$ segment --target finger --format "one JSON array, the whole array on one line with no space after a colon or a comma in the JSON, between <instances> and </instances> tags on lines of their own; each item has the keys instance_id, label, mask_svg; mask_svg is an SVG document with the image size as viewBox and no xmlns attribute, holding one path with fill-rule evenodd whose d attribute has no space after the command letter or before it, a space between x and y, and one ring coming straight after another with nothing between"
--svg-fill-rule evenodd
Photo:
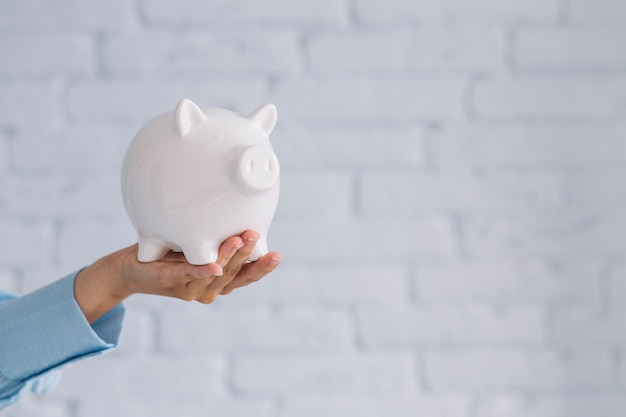
<instances>
[{"instance_id":1,"label":"finger","mask_svg":"<svg viewBox=\"0 0 626 417\"><path fill-rule=\"evenodd\" d=\"M233 275L226 275L226 274L219 277L216 277L210 284L205 287L204 294L205 294L204 299L209 299L211 303L220 292L236 277ZM198 301L205 302L200 300Z\"/></svg>"},{"instance_id":2,"label":"finger","mask_svg":"<svg viewBox=\"0 0 626 417\"><path fill-rule=\"evenodd\" d=\"M223 275L224 273L223 267L218 263L211 263L204 265L195 265L187 264L188 272L189 276L196 278L219 277Z\"/></svg>"},{"instance_id":3,"label":"finger","mask_svg":"<svg viewBox=\"0 0 626 417\"><path fill-rule=\"evenodd\" d=\"M240 235L244 244L232 257L224 269L224 274L227 275L229 274L235 276L240 271L242 267L248 260L254 248L260 237L259 233L252 230L248 230Z\"/></svg>"},{"instance_id":4,"label":"finger","mask_svg":"<svg viewBox=\"0 0 626 417\"><path fill-rule=\"evenodd\" d=\"M227 264L223 268L223 275L218 277L209 284L206 289L207 296L206 298L212 302L218 294L220 294L233 280L237 278L240 272L250 255L258 238L258 233L251 231L242 233L242 246L237 245L238 249L236 249L234 254L228 260Z\"/></svg>"},{"instance_id":5,"label":"finger","mask_svg":"<svg viewBox=\"0 0 626 417\"><path fill-rule=\"evenodd\" d=\"M235 278L224 287L220 293L221 294L229 294L235 289L248 285L261 279L276 269L282 259L281 253L276 252L270 252L254 262L245 264Z\"/></svg>"},{"instance_id":6,"label":"finger","mask_svg":"<svg viewBox=\"0 0 626 417\"><path fill-rule=\"evenodd\" d=\"M240 236L234 236L225 240L220 247L218 254L218 258L216 262L223 267L229 263L231 259L241 247L245 244Z\"/></svg>"},{"instance_id":7,"label":"finger","mask_svg":"<svg viewBox=\"0 0 626 417\"><path fill-rule=\"evenodd\" d=\"M204 291L216 277L222 273L222 267L217 264L212 264L196 266L186 263L161 262L158 266L156 263L150 264L156 267L158 279L152 284L157 286L156 293L170 292L174 296L186 300L193 300L202 295Z\"/></svg>"},{"instance_id":8,"label":"finger","mask_svg":"<svg viewBox=\"0 0 626 417\"><path fill-rule=\"evenodd\" d=\"M193 279L187 282L185 286L185 290L186 300L195 300L200 302L206 304L213 302L218 295L218 291L207 291L212 282L213 282L220 277L212 276L198 279Z\"/></svg>"}]
</instances>

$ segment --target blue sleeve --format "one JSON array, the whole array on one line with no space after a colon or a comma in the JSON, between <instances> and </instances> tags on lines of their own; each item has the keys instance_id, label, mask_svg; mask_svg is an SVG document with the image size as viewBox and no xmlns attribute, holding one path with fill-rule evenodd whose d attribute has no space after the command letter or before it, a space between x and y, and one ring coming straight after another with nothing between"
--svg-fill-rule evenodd
<instances>
[{"instance_id":1,"label":"blue sleeve","mask_svg":"<svg viewBox=\"0 0 626 417\"><path fill-rule=\"evenodd\" d=\"M117 346L125 308L121 305L115 307L90 326L74 298L74 281L78 273L76 272L49 285L22 297L18 297L0 292L0 409L14 403L22 392L30 390L36 393L44 393L56 385L61 367L76 360L102 353Z\"/></svg>"}]
</instances>

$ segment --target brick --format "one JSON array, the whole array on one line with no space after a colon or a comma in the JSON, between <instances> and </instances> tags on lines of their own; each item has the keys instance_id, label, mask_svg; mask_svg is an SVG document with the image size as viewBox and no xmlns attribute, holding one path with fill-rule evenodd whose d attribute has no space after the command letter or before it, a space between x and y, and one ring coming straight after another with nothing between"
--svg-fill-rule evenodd
<instances>
[{"instance_id":1,"label":"brick","mask_svg":"<svg viewBox=\"0 0 626 417\"><path fill-rule=\"evenodd\" d=\"M407 67L411 70L420 70L438 72L458 72L499 71L504 68L505 60L505 33L500 27L476 25L447 25L417 29L411 33Z\"/></svg>"},{"instance_id":2,"label":"brick","mask_svg":"<svg viewBox=\"0 0 626 417\"><path fill-rule=\"evenodd\" d=\"M11 156L13 169L20 174L56 174L54 173L87 175L101 174L113 176L118 176L121 171L122 161L127 147L134 135L136 128L123 127L91 126L84 125L51 129L29 128L20 129L11 143Z\"/></svg>"},{"instance_id":3,"label":"brick","mask_svg":"<svg viewBox=\"0 0 626 417\"><path fill-rule=\"evenodd\" d=\"M3 53L3 58L0 62L0 75L13 77L30 76L85 76L93 73L95 68L95 57L93 41L87 37L74 35L3 35L0 39L0 49Z\"/></svg>"},{"instance_id":4,"label":"brick","mask_svg":"<svg viewBox=\"0 0 626 417\"><path fill-rule=\"evenodd\" d=\"M393 24L398 21L420 22L425 21L441 21L458 23L475 22L498 22L505 21L528 22L555 22L560 15L559 2L555 0L544 1L538 0L527 1L519 0L503 2L495 0L484 0L469 2L461 0L446 0L435 2L423 0L414 1L398 0L382 3L375 0L357 0L356 5L356 12L359 19L369 23L378 23Z\"/></svg>"},{"instance_id":5,"label":"brick","mask_svg":"<svg viewBox=\"0 0 626 417\"><path fill-rule=\"evenodd\" d=\"M626 200L624 197L626 191L626 187L620 180L620 174L616 171L605 171L596 172L582 171L573 173L569 173L564 176L565 180L565 186L570 208L582 212L595 212L610 207L612 211L617 212L626 207Z\"/></svg>"},{"instance_id":6,"label":"brick","mask_svg":"<svg viewBox=\"0 0 626 417\"><path fill-rule=\"evenodd\" d=\"M480 82L475 88L472 100L473 111L479 119L499 120L550 121L596 121L617 120L623 117L624 112L621 104L626 96L626 80L619 76L545 76L523 76L504 79L496 79Z\"/></svg>"},{"instance_id":7,"label":"brick","mask_svg":"<svg viewBox=\"0 0 626 417\"><path fill-rule=\"evenodd\" d=\"M626 310L618 306L609 310L595 306L577 306L566 309L561 309L555 313L553 326L554 330L554 341L556 343L568 346L617 346L622 347L626 346L626 337L621 330L623 323L626 318Z\"/></svg>"},{"instance_id":8,"label":"brick","mask_svg":"<svg viewBox=\"0 0 626 417\"><path fill-rule=\"evenodd\" d=\"M447 125L431 133L427 138L430 159L435 167L445 170L455 170L482 167L502 169L520 169L537 168L557 170L566 169L578 169L582 167L622 167L626 162L626 142L622 140L626 132L626 124L599 124L595 125L565 124L535 124L513 123L496 124L476 123Z\"/></svg>"},{"instance_id":9,"label":"brick","mask_svg":"<svg viewBox=\"0 0 626 417\"><path fill-rule=\"evenodd\" d=\"M34 291L57 280L61 279L72 273L76 272L78 268L75 270L62 266L56 265L52 259L51 259L44 263L38 264L30 264L20 268L19 274L20 276L20 293L25 294Z\"/></svg>"},{"instance_id":10,"label":"brick","mask_svg":"<svg viewBox=\"0 0 626 417\"><path fill-rule=\"evenodd\" d=\"M153 315L149 312L136 309L127 308L124 317L124 328L121 334L119 344L120 347L119 352L120 356L133 355L146 355L153 351L156 347L156 327Z\"/></svg>"},{"instance_id":11,"label":"brick","mask_svg":"<svg viewBox=\"0 0 626 417\"><path fill-rule=\"evenodd\" d=\"M379 29L375 30L371 29L347 32L322 34L312 38L307 47L310 65L314 74L411 74L416 71L433 72L463 72L501 69L504 64L504 33L500 28L473 26L451 27L429 26L407 30Z\"/></svg>"},{"instance_id":12,"label":"brick","mask_svg":"<svg viewBox=\"0 0 626 417\"><path fill-rule=\"evenodd\" d=\"M307 124L334 123L338 122L367 124L386 123L404 123L428 120L462 120L465 116L463 105L463 97L467 82L461 78L439 77L417 79L396 77L392 79L383 78L374 83L369 79L354 77L347 79L304 79L280 81L274 88L273 98L285 119Z\"/></svg>"},{"instance_id":13,"label":"brick","mask_svg":"<svg viewBox=\"0 0 626 417\"><path fill-rule=\"evenodd\" d=\"M280 110L279 123L271 138L273 145L283 167L293 172L302 170L319 169L345 170L363 169L368 171L386 169L391 166L398 168L419 167L424 165L426 158L425 133L423 128L325 128L307 129L302 127L284 126L280 122L283 118Z\"/></svg>"},{"instance_id":14,"label":"brick","mask_svg":"<svg viewBox=\"0 0 626 417\"><path fill-rule=\"evenodd\" d=\"M388 260L402 258L419 259L446 258L452 256L457 251L453 228L449 220L438 215L414 219L364 220L347 219L340 221L327 221L313 220L305 222L292 220L278 220L273 223L270 245L283 253L285 259L304 260L336 259L345 260L383 258ZM298 244L294 244L294 239L298 239Z\"/></svg>"},{"instance_id":15,"label":"brick","mask_svg":"<svg viewBox=\"0 0 626 417\"><path fill-rule=\"evenodd\" d=\"M88 215L96 215L121 219L126 217L122 203L119 181L119 175L100 177L78 176L72 178L55 175L46 177L40 176L13 176L0 179L0 185L7 193L5 198L0 197L0 214L11 216L20 216L36 219L48 219L52 217L68 219Z\"/></svg>"},{"instance_id":16,"label":"brick","mask_svg":"<svg viewBox=\"0 0 626 417\"><path fill-rule=\"evenodd\" d=\"M408 70L407 65L409 45L409 37L406 33L395 31L375 31L370 30L348 31L337 33L322 33L311 38L307 45L307 55L311 71L315 74L329 75L336 74L364 74L403 73Z\"/></svg>"},{"instance_id":17,"label":"brick","mask_svg":"<svg viewBox=\"0 0 626 417\"><path fill-rule=\"evenodd\" d=\"M608 293L610 298L610 302L616 305L620 305L626 301L626 261L622 260L618 260L611 263L607 268Z\"/></svg>"},{"instance_id":18,"label":"brick","mask_svg":"<svg viewBox=\"0 0 626 417\"><path fill-rule=\"evenodd\" d=\"M377 394L367 396L355 395L291 395L285 400L279 417L310 417L321 416L354 417L404 417L410 415L426 417L444 416L449 417L465 417L471 403L467 396L459 395L432 395L415 397L415 395L385 395Z\"/></svg>"},{"instance_id":19,"label":"brick","mask_svg":"<svg viewBox=\"0 0 626 417\"><path fill-rule=\"evenodd\" d=\"M0 30L7 31L44 32L90 31L107 30L117 30L131 25L133 19L131 3L124 0L62 0L51 3L45 0L0 0Z\"/></svg>"},{"instance_id":20,"label":"brick","mask_svg":"<svg viewBox=\"0 0 626 417\"><path fill-rule=\"evenodd\" d=\"M359 333L362 343L370 347L409 347L427 344L449 345L502 344L539 344L545 339L544 311L539 307L531 306L508 307L499 312L492 308L480 305L466 305L464 306L441 306L414 308L361 309L358 314Z\"/></svg>"},{"instance_id":21,"label":"brick","mask_svg":"<svg viewBox=\"0 0 626 417\"><path fill-rule=\"evenodd\" d=\"M10 220L3 216L0 220L0 234L6 244L6 249L0 252L0 266L17 266L37 264L43 262L46 255L46 249L50 242L50 226L43 222L37 221L19 220L19 218L13 218Z\"/></svg>"},{"instance_id":22,"label":"brick","mask_svg":"<svg viewBox=\"0 0 626 417\"><path fill-rule=\"evenodd\" d=\"M11 162L10 161L10 135L1 131L0 132L0 176L4 178L10 169Z\"/></svg>"},{"instance_id":23,"label":"brick","mask_svg":"<svg viewBox=\"0 0 626 417\"><path fill-rule=\"evenodd\" d=\"M523 259L454 261L447 263L415 266L414 283L418 299L431 303L466 303L479 302L498 303L527 302L558 303L597 303L600 298L600 279L602 268L602 262L584 260L550 261L522 258Z\"/></svg>"},{"instance_id":24,"label":"brick","mask_svg":"<svg viewBox=\"0 0 626 417\"><path fill-rule=\"evenodd\" d=\"M92 417L108 417L114 415L133 415L138 416L142 415L154 417L166 417L175 415L196 416L206 416L211 415L229 417L247 417L252 415L262 417L272 417L276 415L275 407L272 401L263 399L234 399L227 397L215 397L208 391L200 395L195 393L164 393L157 395L134 395L130 397L122 394L123 401L113 401L104 394L91 396L84 396L74 401L80 414Z\"/></svg>"},{"instance_id":25,"label":"brick","mask_svg":"<svg viewBox=\"0 0 626 417\"><path fill-rule=\"evenodd\" d=\"M136 241L136 234L130 222L126 219L112 220L93 218L77 218L61 225L58 240L58 248L56 248L60 265L70 271L87 265L108 254L128 246Z\"/></svg>"},{"instance_id":26,"label":"brick","mask_svg":"<svg viewBox=\"0 0 626 417\"><path fill-rule=\"evenodd\" d=\"M166 33L149 34L117 35L106 38L103 48L103 59L105 71L114 76L141 76L152 75L179 76L183 74L200 75L213 74L230 75L254 75L263 74L286 75L299 73L301 65L296 35L289 32L250 31L226 33L222 32Z\"/></svg>"},{"instance_id":27,"label":"brick","mask_svg":"<svg viewBox=\"0 0 626 417\"><path fill-rule=\"evenodd\" d=\"M282 170L281 177L281 194L276 216L280 219L293 219L297 218L320 219L345 218L349 215L352 208L354 199L353 180L352 175L342 174L330 174L315 172L307 173L293 173Z\"/></svg>"},{"instance_id":28,"label":"brick","mask_svg":"<svg viewBox=\"0 0 626 417\"><path fill-rule=\"evenodd\" d=\"M383 393L410 393L416 388L416 363L411 356L404 354L357 354L347 353L334 355L250 355L237 357L234 362L233 383L236 388L245 392L275 394L290 396L295 394L344 393L378 394Z\"/></svg>"},{"instance_id":29,"label":"brick","mask_svg":"<svg viewBox=\"0 0 626 417\"><path fill-rule=\"evenodd\" d=\"M607 389L610 383L612 368L608 352L596 351L580 351L562 352L549 350L541 351L528 351L514 350L492 351L478 350L474 351L441 351L426 354L425 373L427 384L435 390L486 390L490 389L505 390L523 389L541 392L560 390Z\"/></svg>"},{"instance_id":30,"label":"brick","mask_svg":"<svg viewBox=\"0 0 626 417\"><path fill-rule=\"evenodd\" d=\"M251 0L241 1L234 5L224 2L205 2L199 3L193 0L180 1L174 4L155 0L141 0L140 7L145 17L150 24L156 26L185 27L225 27L230 28L234 25L272 25L281 24L314 26L325 25L342 25L348 20L348 5L346 0L322 0L314 3L303 1L274 0L265 2L261 4Z\"/></svg>"},{"instance_id":31,"label":"brick","mask_svg":"<svg viewBox=\"0 0 626 417\"><path fill-rule=\"evenodd\" d=\"M516 30L514 34L513 60L517 68L534 70L539 69L577 70L623 70L626 66L626 31L618 27L604 26L605 27L545 28L521 28Z\"/></svg>"},{"instance_id":32,"label":"brick","mask_svg":"<svg viewBox=\"0 0 626 417\"><path fill-rule=\"evenodd\" d=\"M408 302L409 292L407 278L408 272L405 267L394 265L317 265L305 266L291 265L287 260L286 265L282 265L270 275L248 290L238 292L228 299L228 304L239 306L267 303L280 303L284 305L310 305L315 306L320 304L347 305L396 305Z\"/></svg>"},{"instance_id":33,"label":"brick","mask_svg":"<svg viewBox=\"0 0 626 417\"><path fill-rule=\"evenodd\" d=\"M620 214L610 214L600 217L585 215L563 213L559 215L526 216L502 215L488 217L478 216L463 220L463 233L464 246L469 254L482 255L508 255L589 256L620 256L623 252L622 237L626 231L626 219Z\"/></svg>"},{"instance_id":34,"label":"brick","mask_svg":"<svg viewBox=\"0 0 626 417\"><path fill-rule=\"evenodd\" d=\"M274 315L265 309L246 309L239 311L219 311L192 304L180 306L177 310L170 310L158 316L159 334L164 336L160 339L160 346L168 352L190 351L201 352L208 350L222 349L231 352L236 350L259 349L274 351L287 350L337 349L347 346L351 340L350 324L347 315L342 311L296 310L288 310Z\"/></svg>"},{"instance_id":35,"label":"brick","mask_svg":"<svg viewBox=\"0 0 626 417\"><path fill-rule=\"evenodd\" d=\"M58 93L54 82L42 82L38 81L20 82L12 82L0 81L0 125L10 126L13 127L23 125L29 126L36 122L39 126L49 126L59 122L58 108L57 107Z\"/></svg>"},{"instance_id":36,"label":"brick","mask_svg":"<svg viewBox=\"0 0 626 417\"><path fill-rule=\"evenodd\" d=\"M153 314L154 311L171 309L175 310L180 307L180 304L184 302L179 299L159 296L155 296L150 294L134 294L125 300L124 303L127 309L140 311L143 312L151 312L153 320L156 320L156 315ZM158 349L158 336L156 335L153 337ZM154 324L155 333L158 328L157 324Z\"/></svg>"},{"instance_id":37,"label":"brick","mask_svg":"<svg viewBox=\"0 0 626 417\"><path fill-rule=\"evenodd\" d=\"M523 396L509 395L500 395L492 396L480 401L476 413L476 417L553 417L557 415L566 415L570 417L587 417L593 415L608 417L621 417L626 411L626 403L622 394L612 393L566 393L568 394L539 395L528 398Z\"/></svg>"},{"instance_id":38,"label":"brick","mask_svg":"<svg viewBox=\"0 0 626 417\"><path fill-rule=\"evenodd\" d=\"M147 400L151 397L156 398L160 397L172 401L178 396L192 395L199 396L205 395L217 396L226 394L223 381L226 371L224 359L214 355L177 355L173 357L141 354L134 356L120 354L119 350L114 353L84 361L66 370L55 394L63 398L76 398L76 393L84 394L85 398L121 396L125 398L137 397Z\"/></svg>"},{"instance_id":39,"label":"brick","mask_svg":"<svg viewBox=\"0 0 626 417\"><path fill-rule=\"evenodd\" d=\"M462 173L414 173L389 173L363 174L360 191L362 212L369 214L390 215L409 215L416 212L436 213L441 212L478 212L482 213L498 211L527 213L564 208L568 205L564 191L564 180L556 173L505 173L499 172L491 174L479 173L474 174Z\"/></svg>"},{"instance_id":40,"label":"brick","mask_svg":"<svg viewBox=\"0 0 626 417\"><path fill-rule=\"evenodd\" d=\"M193 79L187 76L184 81L169 79L155 79L104 81L76 81L70 85L68 95L68 110L70 118L81 124L91 123L116 124L133 124L137 130L151 119L165 112L172 111L182 98L189 98L202 107L209 106L224 107L247 115L267 101L265 81L245 79L208 79L203 78Z\"/></svg>"},{"instance_id":41,"label":"brick","mask_svg":"<svg viewBox=\"0 0 626 417\"><path fill-rule=\"evenodd\" d=\"M602 0L591 2L584 0L567 0L567 16L569 20L575 23L596 23L622 25L626 18L626 4L620 0Z\"/></svg>"}]
</instances>

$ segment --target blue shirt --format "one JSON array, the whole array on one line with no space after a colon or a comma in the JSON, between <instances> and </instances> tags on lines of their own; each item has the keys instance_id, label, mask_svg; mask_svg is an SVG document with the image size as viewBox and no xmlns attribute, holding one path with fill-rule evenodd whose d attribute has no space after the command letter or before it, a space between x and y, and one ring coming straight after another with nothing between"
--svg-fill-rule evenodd
<instances>
[{"instance_id":1,"label":"blue shirt","mask_svg":"<svg viewBox=\"0 0 626 417\"><path fill-rule=\"evenodd\" d=\"M49 285L22 297L4 292L0 292L0 409L14 403L24 391L29 390L38 394L45 393L56 385L62 367L77 360L105 352L117 346L124 314L124 307L120 305L112 309L94 323L90 325L84 316L74 297L74 281L78 271Z\"/></svg>"}]
</instances>

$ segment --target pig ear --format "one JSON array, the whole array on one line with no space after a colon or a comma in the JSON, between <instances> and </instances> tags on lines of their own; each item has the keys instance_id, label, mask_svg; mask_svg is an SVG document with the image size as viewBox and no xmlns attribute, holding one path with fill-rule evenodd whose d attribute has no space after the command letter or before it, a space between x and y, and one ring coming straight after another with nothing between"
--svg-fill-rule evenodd
<instances>
[{"instance_id":1,"label":"pig ear","mask_svg":"<svg viewBox=\"0 0 626 417\"><path fill-rule=\"evenodd\" d=\"M206 120L206 116L196 104L190 100L186 99L182 99L177 106L174 113L174 127L176 132L182 137L186 136L194 125L202 122Z\"/></svg>"},{"instance_id":2,"label":"pig ear","mask_svg":"<svg viewBox=\"0 0 626 417\"><path fill-rule=\"evenodd\" d=\"M248 116L247 115L247 119L259 125L268 136L273 129L276 123L277 119L277 110L275 105L271 104L265 104L260 107Z\"/></svg>"}]
</instances>

